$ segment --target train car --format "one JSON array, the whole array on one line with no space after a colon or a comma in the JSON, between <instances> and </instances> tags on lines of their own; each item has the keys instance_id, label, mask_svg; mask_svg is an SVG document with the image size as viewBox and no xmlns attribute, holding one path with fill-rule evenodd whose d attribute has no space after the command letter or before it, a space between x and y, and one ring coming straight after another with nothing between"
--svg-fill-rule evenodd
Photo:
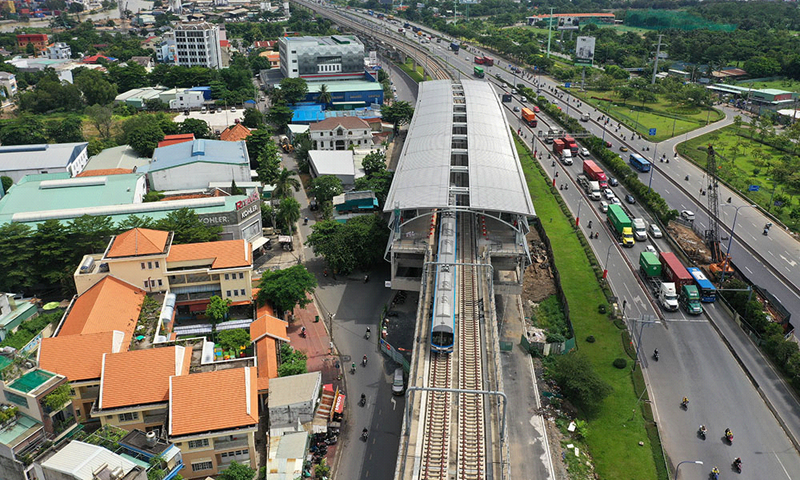
<instances>
[{"instance_id":1,"label":"train car","mask_svg":"<svg viewBox=\"0 0 800 480\"><path fill-rule=\"evenodd\" d=\"M454 344L454 332L455 324L454 319L456 303L457 268L456 263L457 253L456 216L455 212L445 212L441 214L437 259L431 334L431 349L437 353L452 353Z\"/></svg>"}]
</instances>

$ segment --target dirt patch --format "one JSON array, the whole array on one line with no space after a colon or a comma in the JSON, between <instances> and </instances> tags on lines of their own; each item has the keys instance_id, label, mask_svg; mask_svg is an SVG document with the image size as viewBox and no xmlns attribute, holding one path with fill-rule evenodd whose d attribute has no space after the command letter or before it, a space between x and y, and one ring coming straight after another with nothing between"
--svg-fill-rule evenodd
<instances>
[{"instance_id":1,"label":"dirt patch","mask_svg":"<svg viewBox=\"0 0 800 480\"><path fill-rule=\"evenodd\" d=\"M667 230L676 240L689 257L692 260L700 264L709 264L712 262L711 253L701 237L691 228L682 224L672 221L667 226Z\"/></svg>"},{"instance_id":2,"label":"dirt patch","mask_svg":"<svg viewBox=\"0 0 800 480\"><path fill-rule=\"evenodd\" d=\"M529 301L537 303L556 293L555 281L550 266L550 258L536 230L532 230L526 237L531 250L532 265L528 266L524 274L523 283L522 298L523 304L527 305Z\"/></svg>"}]
</instances>

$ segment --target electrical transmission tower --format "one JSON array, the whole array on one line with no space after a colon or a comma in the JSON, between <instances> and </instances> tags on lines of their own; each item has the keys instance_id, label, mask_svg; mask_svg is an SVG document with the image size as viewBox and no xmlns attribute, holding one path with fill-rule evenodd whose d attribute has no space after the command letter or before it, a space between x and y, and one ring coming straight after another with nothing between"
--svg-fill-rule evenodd
<instances>
[{"instance_id":1,"label":"electrical transmission tower","mask_svg":"<svg viewBox=\"0 0 800 480\"><path fill-rule=\"evenodd\" d=\"M705 240L711 251L712 258L712 262L718 262L722 260L720 245L719 216L719 184L717 174L717 155L712 145L709 145L707 151L707 168L706 166L708 207L710 213L709 226L705 233Z\"/></svg>"}]
</instances>

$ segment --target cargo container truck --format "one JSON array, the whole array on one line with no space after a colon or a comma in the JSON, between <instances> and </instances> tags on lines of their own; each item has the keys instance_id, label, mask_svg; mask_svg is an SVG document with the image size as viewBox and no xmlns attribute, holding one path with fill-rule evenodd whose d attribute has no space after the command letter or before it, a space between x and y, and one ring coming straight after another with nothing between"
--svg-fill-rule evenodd
<instances>
[{"instance_id":1,"label":"cargo container truck","mask_svg":"<svg viewBox=\"0 0 800 480\"><path fill-rule=\"evenodd\" d=\"M454 42L452 42L450 46L451 50L458 54L460 47L460 46L458 43Z\"/></svg>"},{"instance_id":2,"label":"cargo container truck","mask_svg":"<svg viewBox=\"0 0 800 480\"><path fill-rule=\"evenodd\" d=\"M592 180L598 181L600 185L601 189L608 188L607 179L606 175L600 167L596 165L595 161L589 160L584 160L583 165L583 172Z\"/></svg>"},{"instance_id":3,"label":"cargo container truck","mask_svg":"<svg viewBox=\"0 0 800 480\"><path fill-rule=\"evenodd\" d=\"M564 142L560 139L554 139L553 144L553 153L558 156L560 157L565 148Z\"/></svg>"},{"instance_id":4,"label":"cargo container truck","mask_svg":"<svg viewBox=\"0 0 800 480\"><path fill-rule=\"evenodd\" d=\"M679 288L685 285L694 285L694 280L685 267L680 262L675 254L671 252L661 252L660 255L664 278L675 283L678 288Z\"/></svg>"},{"instance_id":5,"label":"cargo container truck","mask_svg":"<svg viewBox=\"0 0 800 480\"><path fill-rule=\"evenodd\" d=\"M679 305L675 282L666 281L662 278L663 272L663 267L657 256L653 253L645 251L641 253L639 258L640 274L642 278L648 286L655 299L664 310L669 311L676 311Z\"/></svg>"},{"instance_id":6,"label":"cargo container truck","mask_svg":"<svg viewBox=\"0 0 800 480\"><path fill-rule=\"evenodd\" d=\"M700 295L697 286L693 285L685 285L681 288L681 292L679 302L686 312L693 315L699 315L703 313L703 310L700 301Z\"/></svg>"},{"instance_id":7,"label":"cargo container truck","mask_svg":"<svg viewBox=\"0 0 800 480\"><path fill-rule=\"evenodd\" d=\"M565 144L570 150L573 156L577 156L579 149L578 145L574 138L568 135L565 135L561 137Z\"/></svg>"},{"instance_id":8,"label":"cargo container truck","mask_svg":"<svg viewBox=\"0 0 800 480\"><path fill-rule=\"evenodd\" d=\"M535 113L531 109L527 108L523 108L521 112L523 120L531 127L536 127L538 123Z\"/></svg>"},{"instance_id":9,"label":"cargo container truck","mask_svg":"<svg viewBox=\"0 0 800 480\"><path fill-rule=\"evenodd\" d=\"M579 174L577 177L578 184L582 187L587 194L591 200L601 200L601 191L598 182L589 180L584 174Z\"/></svg>"},{"instance_id":10,"label":"cargo container truck","mask_svg":"<svg viewBox=\"0 0 800 480\"><path fill-rule=\"evenodd\" d=\"M617 239L621 242L623 246L629 248L634 246L635 242L631 225L631 221L619 205L612 204L608 206L607 221Z\"/></svg>"}]
</instances>

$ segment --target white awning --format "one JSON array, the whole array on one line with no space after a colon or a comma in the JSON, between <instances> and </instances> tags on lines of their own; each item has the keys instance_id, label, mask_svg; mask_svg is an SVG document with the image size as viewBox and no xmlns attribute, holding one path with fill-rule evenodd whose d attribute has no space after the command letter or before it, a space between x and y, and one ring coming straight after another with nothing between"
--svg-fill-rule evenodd
<instances>
[{"instance_id":1,"label":"white awning","mask_svg":"<svg viewBox=\"0 0 800 480\"><path fill-rule=\"evenodd\" d=\"M252 242L252 251L254 251L263 246L269 242L269 239L262 236L253 241Z\"/></svg>"}]
</instances>

